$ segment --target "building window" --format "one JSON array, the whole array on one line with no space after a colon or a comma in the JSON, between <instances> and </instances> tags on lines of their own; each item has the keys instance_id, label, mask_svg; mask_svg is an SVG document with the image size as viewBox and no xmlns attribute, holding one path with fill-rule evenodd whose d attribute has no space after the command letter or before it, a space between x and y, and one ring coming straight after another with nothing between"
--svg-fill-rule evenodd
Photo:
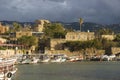
<instances>
[{"instance_id":1,"label":"building window","mask_svg":"<svg viewBox=\"0 0 120 80\"><path fill-rule=\"evenodd\" d=\"M21 35L21 33L18 34Z\"/></svg>"},{"instance_id":2,"label":"building window","mask_svg":"<svg viewBox=\"0 0 120 80\"><path fill-rule=\"evenodd\" d=\"M79 34L78 39L80 39L81 38Z\"/></svg>"},{"instance_id":3,"label":"building window","mask_svg":"<svg viewBox=\"0 0 120 80\"><path fill-rule=\"evenodd\" d=\"M27 32L26 35L29 35Z\"/></svg>"},{"instance_id":4,"label":"building window","mask_svg":"<svg viewBox=\"0 0 120 80\"><path fill-rule=\"evenodd\" d=\"M72 39L75 39L75 36L72 36Z\"/></svg>"}]
</instances>

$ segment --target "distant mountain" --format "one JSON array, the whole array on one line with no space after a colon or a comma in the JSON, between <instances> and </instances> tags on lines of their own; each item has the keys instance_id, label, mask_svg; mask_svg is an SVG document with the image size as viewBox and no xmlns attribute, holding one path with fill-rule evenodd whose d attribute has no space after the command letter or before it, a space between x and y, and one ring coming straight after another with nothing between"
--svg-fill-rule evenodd
<instances>
[{"instance_id":1,"label":"distant mountain","mask_svg":"<svg viewBox=\"0 0 120 80\"><path fill-rule=\"evenodd\" d=\"M3 25L11 25L15 22L16 22L22 25L23 27L24 24L28 24L32 26L33 24L34 26L34 22L24 22L12 21L0 21Z\"/></svg>"},{"instance_id":2,"label":"distant mountain","mask_svg":"<svg viewBox=\"0 0 120 80\"><path fill-rule=\"evenodd\" d=\"M116 33L120 33L120 24L113 24L107 25L99 24L90 22L86 22L84 23L83 23L82 27L82 31L89 31L87 30L91 31L95 31L99 29L105 28L109 28L110 29ZM80 30L80 27L78 22L64 23L66 22L60 22L58 23L62 23L66 29L67 28L76 30ZM3 25L11 25L14 24L12 23L17 21L15 21L0 21L1 22L2 22ZM27 24L33 26L34 24L34 22L17 22L19 23L23 26L25 24Z\"/></svg>"},{"instance_id":3,"label":"distant mountain","mask_svg":"<svg viewBox=\"0 0 120 80\"><path fill-rule=\"evenodd\" d=\"M3 25L10 25L14 22L16 21L0 21L2 24Z\"/></svg>"},{"instance_id":4,"label":"distant mountain","mask_svg":"<svg viewBox=\"0 0 120 80\"><path fill-rule=\"evenodd\" d=\"M87 30L91 31L95 31L99 29L105 28L109 28L110 29L116 33L120 33L120 24L116 24L106 25L99 24L90 22L86 22L84 23L83 23L82 27L82 31L89 31ZM74 22L72 23L61 23L67 28L76 30L80 30L80 27L78 22Z\"/></svg>"},{"instance_id":5,"label":"distant mountain","mask_svg":"<svg viewBox=\"0 0 120 80\"><path fill-rule=\"evenodd\" d=\"M105 25L108 26L106 27L112 30L116 33L120 33L120 24L113 24L109 25Z\"/></svg>"},{"instance_id":6,"label":"distant mountain","mask_svg":"<svg viewBox=\"0 0 120 80\"><path fill-rule=\"evenodd\" d=\"M86 22L87 23L83 23L82 28L81 26L82 31L88 31L86 30L94 31L98 29L99 27L100 29L102 25L94 23ZM80 26L78 22L74 22L72 23L64 23L64 26L67 28L71 28L75 30L80 30Z\"/></svg>"}]
</instances>

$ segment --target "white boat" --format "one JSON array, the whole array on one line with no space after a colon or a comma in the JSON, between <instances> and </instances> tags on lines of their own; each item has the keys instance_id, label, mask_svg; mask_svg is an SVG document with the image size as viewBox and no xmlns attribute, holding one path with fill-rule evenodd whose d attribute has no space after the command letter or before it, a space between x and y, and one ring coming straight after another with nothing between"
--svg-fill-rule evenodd
<instances>
[{"instance_id":1,"label":"white boat","mask_svg":"<svg viewBox=\"0 0 120 80\"><path fill-rule=\"evenodd\" d=\"M46 63L50 61L50 57L47 55L40 55L39 62Z\"/></svg>"},{"instance_id":2,"label":"white boat","mask_svg":"<svg viewBox=\"0 0 120 80\"><path fill-rule=\"evenodd\" d=\"M115 59L116 56L114 55L109 55L111 56L105 55L103 55L102 58L103 61L113 61L111 60Z\"/></svg>"},{"instance_id":3,"label":"white boat","mask_svg":"<svg viewBox=\"0 0 120 80\"><path fill-rule=\"evenodd\" d=\"M31 63L38 63L39 59L38 59L34 57L33 58Z\"/></svg>"},{"instance_id":4,"label":"white boat","mask_svg":"<svg viewBox=\"0 0 120 80\"><path fill-rule=\"evenodd\" d=\"M51 62L61 62L62 58L59 58L51 60Z\"/></svg>"},{"instance_id":5,"label":"white boat","mask_svg":"<svg viewBox=\"0 0 120 80\"><path fill-rule=\"evenodd\" d=\"M65 62L66 60L66 58L67 56L63 54L54 54L51 58L51 62Z\"/></svg>"},{"instance_id":6,"label":"white boat","mask_svg":"<svg viewBox=\"0 0 120 80\"><path fill-rule=\"evenodd\" d=\"M83 59L83 57L79 56L73 56L69 57L69 59L70 62L82 61Z\"/></svg>"},{"instance_id":7,"label":"white boat","mask_svg":"<svg viewBox=\"0 0 120 80\"><path fill-rule=\"evenodd\" d=\"M17 70L18 69L14 67L16 66L14 65L16 61L16 59L2 59L1 57L0 62L0 80L11 80L12 76L14 75Z\"/></svg>"},{"instance_id":8,"label":"white boat","mask_svg":"<svg viewBox=\"0 0 120 80\"><path fill-rule=\"evenodd\" d=\"M47 58L42 60L39 62L46 63L50 61L50 58Z\"/></svg>"},{"instance_id":9,"label":"white boat","mask_svg":"<svg viewBox=\"0 0 120 80\"><path fill-rule=\"evenodd\" d=\"M56 59L52 59L51 62L65 62L66 60L66 58L65 58L60 57Z\"/></svg>"},{"instance_id":10,"label":"white boat","mask_svg":"<svg viewBox=\"0 0 120 80\"><path fill-rule=\"evenodd\" d=\"M21 64L30 64L31 62L31 60L30 59L26 59L22 61Z\"/></svg>"},{"instance_id":11,"label":"white boat","mask_svg":"<svg viewBox=\"0 0 120 80\"><path fill-rule=\"evenodd\" d=\"M67 59L63 57L61 60L61 62L65 62L66 60Z\"/></svg>"}]
</instances>

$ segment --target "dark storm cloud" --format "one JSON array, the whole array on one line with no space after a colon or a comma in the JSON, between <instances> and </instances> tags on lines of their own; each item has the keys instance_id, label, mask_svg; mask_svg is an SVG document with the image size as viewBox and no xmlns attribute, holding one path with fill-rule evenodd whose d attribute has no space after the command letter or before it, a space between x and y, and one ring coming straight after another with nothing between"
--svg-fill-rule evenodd
<instances>
[{"instance_id":1,"label":"dark storm cloud","mask_svg":"<svg viewBox=\"0 0 120 80\"><path fill-rule=\"evenodd\" d=\"M63 2L67 0L45 0L48 1L59 2Z\"/></svg>"},{"instance_id":2,"label":"dark storm cloud","mask_svg":"<svg viewBox=\"0 0 120 80\"><path fill-rule=\"evenodd\" d=\"M26 21L33 21L37 19L47 19L53 21L63 21L67 22L78 21L78 20L80 17L84 18L85 21L101 23L119 23L120 21L120 10L119 6L120 4L120 0L0 0L0 20L9 20Z\"/></svg>"}]
</instances>

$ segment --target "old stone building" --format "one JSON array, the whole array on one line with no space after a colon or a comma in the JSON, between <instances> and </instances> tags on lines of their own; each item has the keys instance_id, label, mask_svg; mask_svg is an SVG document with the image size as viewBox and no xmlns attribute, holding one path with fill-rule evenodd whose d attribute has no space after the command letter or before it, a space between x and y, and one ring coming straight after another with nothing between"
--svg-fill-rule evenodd
<instances>
[{"instance_id":1,"label":"old stone building","mask_svg":"<svg viewBox=\"0 0 120 80\"><path fill-rule=\"evenodd\" d=\"M14 33L11 33L10 36L12 38L19 38L23 36L32 36L32 31L18 31Z\"/></svg>"},{"instance_id":2,"label":"old stone building","mask_svg":"<svg viewBox=\"0 0 120 80\"><path fill-rule=\"evenodd\" d=\"M63 44L64 43L67 41L65 39L50 39L50 50L63 50L64 47Z\"/></svg>"},{"instance_id":3,"label":"old stone building","mask_svg":"<svg viewBox=\"0 0 120 80\"><path fill-rule=\"evenodd\" d=\"M0 58L7 58L13 56L15 54L15 50L10 50L6 49L8 50L0 50Z\"/></svg>"},{"instance_id":4,"label":"old stone building","mask_svg":"<svg viewBox=\"0 0 120 80\"><path fill-rule=\"evenodd\" d=\"M38 32L28 31L17 31L13 33L10 33L10 38L19 38L23 36L34 36L39 37L39 38L43 36L43 33L42 32Z\"/></svg>"},{"instance_id":5,"label":"old stone building","mask_svg":"<svg viewBox=\"0 0 120 80\"><path fill-rule=\"evenodd\" d=\"M95 38L94 33L95 32L68 32L66 35L65 39L50 39L49 43L50 42L49 44L50 50L64 50L64 43L68 41L82 41L93 40Z\"/></svg>"},{"instance_id":6,"label":"old stone building","mask_svg":"<svg viewBox=\"0 0 120 80\"><path fill-rule=\"evenodd\" d=\"M60 53L70 55L68 56L75 55L83 55L83 54L87 57L85 58L90 58L94 56L99 56L104 54L105 52L105 50L98 50L94 48L88 48L84 50L83 48L81 51L70 52L64 45L65 42L67 42L66 39L50 39L49 43L48 47L49 45L49 49L46 50L45 53L50 54L59 54Z\"/></svg>"},{"instance_id":7,"label":"old stone building","mask_svg":"<svg viewBox=\"0 0 120 80\"><path fill-rule=\"evenodd\" d=\"M68 32L66 35L66 41L82 41L93 40L95 37L94 32L82 32L76 31L78 32Z\"/></svg>"},{"instance_id":8,"label":"old stone building","mask_svg":"<svg viewBox=\"0 0 120 80\"><path fill-rule=\"evenodd\" d=\"M7 39L1 38L0 36L0 45L2 42L2 44L7 42Z\"/></svg>"},{"instance_id":9,"label":"old stone building","mask_svg":"<svg viewBox=\"0 0 120 80\"><path fill-rule=\"evenodd\" d=\"M116 36L114 35L101 35L101 37L106 39L109 40L114 40Z\"/></svg>"},{"instance_id":10,"label":"old stone building","mask_svg":"<svg viewBox=\"0 0 120 80\"><path fill-rule=\"evenodd\" d=\"M0 21L0 34L2 34L8 31L9 30L9 26L3 26Z\"/></svg>"},{"instance_id":11,"label":"old stone building","mask_svg":"<svg viewBox=\"0 0 120 80\"><path fill-rule=\"evenodd\" d=\"M36 22L34 30L39 32L43 32L45 22L46 23L50 23L50 21L46 20L37 20L36 19L35 24Z\"/></svg>"},{"instance_id":12,"label":"old stone building","mask_svg":"<svg viewBox=\"0 0 120 80\"><path fill-rule=\"evenodd\" d=\"M120 53L120 47L111 47L109 50L110 54L116 54Z\"/></svg>"}]
</instances>

